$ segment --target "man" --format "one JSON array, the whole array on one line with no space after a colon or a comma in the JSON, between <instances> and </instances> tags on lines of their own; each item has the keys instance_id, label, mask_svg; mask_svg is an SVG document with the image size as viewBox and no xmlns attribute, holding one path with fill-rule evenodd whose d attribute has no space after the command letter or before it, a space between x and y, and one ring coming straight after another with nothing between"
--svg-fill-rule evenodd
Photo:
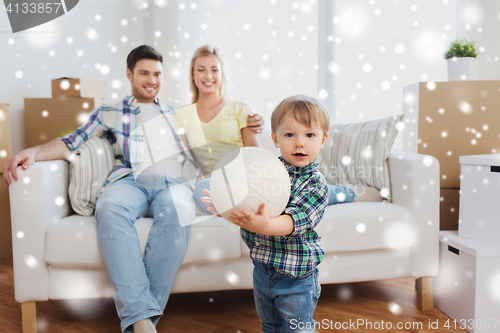
<instances>
[{"instance_id":1,"label":"man","mask_svg":"<svg viewBox=\"0 0 500 333\"><path fill-rule=\"evenodd\" d=\"M19 164L26 170L36 161L69 159L71 153L91 136L104 135L110 139L116 159L116 164L99 193L95 213L99 247L112 282L114 299L123 332L147 333L156 332L155 326L163 313L177 272L182 262L187 246L191 224L195 217L195 205L190 186L202 177L200 171L179 134L173 117L174 109L159 103L157 96L160 90L162 75L162 57L154 48L144 45L131 51L127 58L127 77L131 83L132 94L116 105L104 105L94 110L85 124L72 133L43 145L25 149L7 161L3 170L5 186L12 184L9 170L14 180L19 180L16 169ZM141 216L154 217L143 259L134 222ZM144 130L148 120L160 126L161 137L151 140L151 135ZM248 117L248 126L259 132L263 122L261 116ZM154 164L153 152L166 157Z\"/></svg>"}]
</instances>

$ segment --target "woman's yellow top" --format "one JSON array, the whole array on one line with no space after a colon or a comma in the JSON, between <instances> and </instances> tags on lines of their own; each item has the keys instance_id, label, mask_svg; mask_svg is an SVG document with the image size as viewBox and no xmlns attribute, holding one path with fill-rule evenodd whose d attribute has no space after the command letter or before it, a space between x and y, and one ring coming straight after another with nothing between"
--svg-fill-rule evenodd
<instances>
[{"instance_id":1,"label":"woman's yellow top","mask_svg":"<svg viewBox=\"0 0 500 333\"><path fill-rule=\"evenodd\" d=\"M216 165L222 157L233 150L244 146L241 130L247 126L247 118L251 111L248 105L243 102L237 101L228 101L226 104L214 118L206 123L202 122L199 118L197 110L197 103L178 108L175 115L180 132L185 135L189 145L198 163L199 163L205 177L209 177Z\"/></svg>"}]
</instances>

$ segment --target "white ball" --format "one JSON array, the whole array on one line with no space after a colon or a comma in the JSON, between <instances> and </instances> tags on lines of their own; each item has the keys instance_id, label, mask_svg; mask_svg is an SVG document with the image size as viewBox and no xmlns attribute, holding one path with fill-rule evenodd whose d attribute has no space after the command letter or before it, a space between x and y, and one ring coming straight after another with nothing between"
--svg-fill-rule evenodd
<instances>
[{"instance_id":1,"label":"white ball","mask_svg":"<svg viewBox=\"0 0 500 333\"><path fill-rule=\"evenodd\" d=\"M266 212L271 218L281 215L289 200L291 187L288 173L282 162L270 152L264 149L252 147L245 147L233 151L224 156L215 167L210 183L211 198L216 209L226 220L233 210L239 212L243 210L257 213L261 204L265 203Z\"/></svg>"}]
</instances>

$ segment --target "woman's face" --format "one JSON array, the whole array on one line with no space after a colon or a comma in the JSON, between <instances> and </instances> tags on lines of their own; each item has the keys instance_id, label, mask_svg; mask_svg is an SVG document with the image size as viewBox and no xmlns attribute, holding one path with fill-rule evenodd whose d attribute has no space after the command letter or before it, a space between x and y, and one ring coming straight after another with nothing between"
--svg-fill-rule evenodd
<instances>
[{"instance_id":1,"label":"woman's face","mask_svg":"<svg viewBox=\"0 0 500 333\"><path fill-rule=\"evenodd\" d=\"M195 61L193 69L193 79L195 84L198 89L200 95L205 94L219 93L219 89L221 84L222 78L222 74L221 65L216 55L210 55L208 56L204 56L198 57Z\"/></svg>"}]
</instances>

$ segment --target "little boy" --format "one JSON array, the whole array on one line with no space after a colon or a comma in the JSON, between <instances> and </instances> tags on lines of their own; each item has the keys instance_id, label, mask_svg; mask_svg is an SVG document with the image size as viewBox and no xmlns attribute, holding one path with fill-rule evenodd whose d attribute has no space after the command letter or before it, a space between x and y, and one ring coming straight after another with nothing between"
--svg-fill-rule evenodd
<instances>
[{"instance_id":1,"label":"little boy","mask_svg":"<svg viewBox=\"0 0 500 333\"><path fill-rule=\"evenodd\" d=\"M314 229L321 219L328 202L328 189L324 177L319 171L316 159L328 136L329 116L322 104L314 98L302 95L287 97L276 107L271 116L272 140L281 153L280 159L288 171L291 182L291 194L283 214L275 218L269 218L265 211L265 204L260 205L258 215L244 210L240 213L233 211L228 220L241 227L241 235L250 250L250 255L254 264L253 276L255 305L262 325L263 332L314 332L315 323L313 316L321 290L318 280L318 264L323 260L324 248L321 238ZM212 213L217 214L209 197L210 193L205 190L206 197L202 199Z\"/></svg>"}]
</instances>

